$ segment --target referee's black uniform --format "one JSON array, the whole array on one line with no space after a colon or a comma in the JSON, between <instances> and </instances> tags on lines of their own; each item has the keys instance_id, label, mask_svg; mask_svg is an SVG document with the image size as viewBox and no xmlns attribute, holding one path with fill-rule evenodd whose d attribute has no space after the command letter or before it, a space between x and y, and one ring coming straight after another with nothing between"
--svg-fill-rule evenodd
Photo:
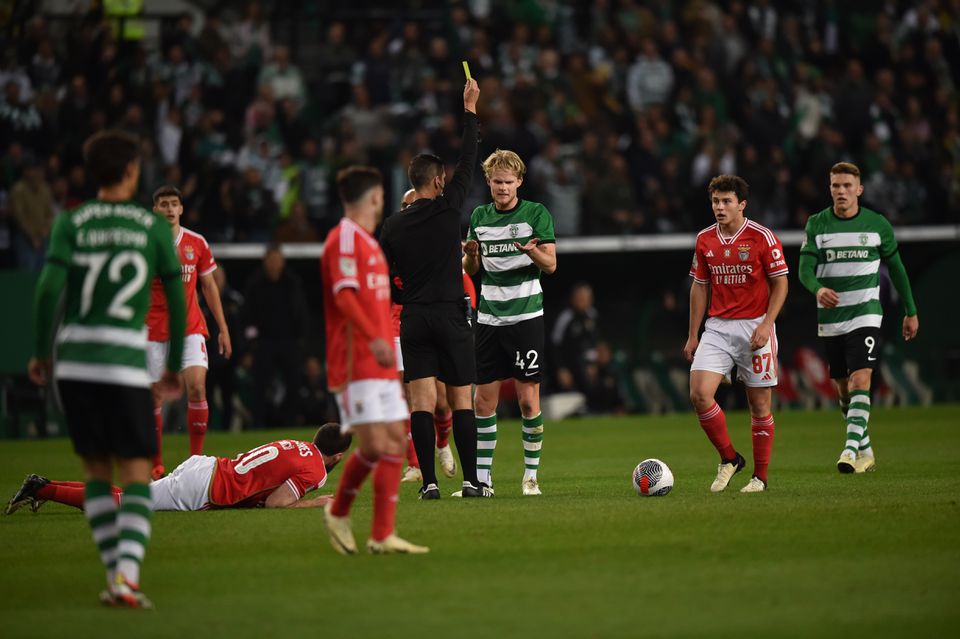
<instances>
[{"instance_id":1,"label":"referee's black uniform","mask_svg":"<svg viewBox=\"0 0 960 639\"><path fill-rule=\"evenodd\" d=\"M445 184L443 194L435 199L418 199L401 212L392 214L383 225L380 241L392 274L400 277L402 288L394 288L395 302L403 305L401 316L401 345L404 363L404 382L433 376L451 386L466 386L475 382L476 370L472 330L467 320L462 276L461 209L470 187L477 158L478 116L464 110L464 128L461 155L453 177ZM476 487L476 435L473 411L454 410L453 431L465 480ZM425 486L436 482L433 459L434 441L432 414L417 410L411 417L411 428Z\"/></svg>"}]
</instances>

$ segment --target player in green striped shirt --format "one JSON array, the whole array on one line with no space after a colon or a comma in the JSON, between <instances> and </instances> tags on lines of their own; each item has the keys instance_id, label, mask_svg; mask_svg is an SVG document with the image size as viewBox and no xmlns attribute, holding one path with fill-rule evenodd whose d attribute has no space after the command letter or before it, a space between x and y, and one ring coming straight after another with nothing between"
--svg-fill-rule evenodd
<instances>
[{"instance_id":1,"label":"player in green striped shirt","mask_svg":"<svg viewBox=\"0 0 960 639\"><path fill-rule=\"evenodd\" d=\"M108 589L100 595L104 604L141 608L152 606L139 589L140 571L151 529L152 502L149 481L156 445L150 379L146 369L147 332L144 321L150 299L151 282L156 274L163 280L169 309L170 348L167 369L156 390L163 396L179 396L180 388L178 375L184 340L185 306L179 259L175 255L170 227L163 218L131 201L137 190L139 178L139 143L133 136L110 130L93 135L84 145L85 167L98 186L97 198L57 217L53 227L46 264L39 278L35 300L36 342L27 373L36 384L46 385L51 368L49 356L59 298L64 297L64 317L55 339L53 377L76 453L81 457L86 475L84 509L107 574ZM115 463L118 467L120 480L125 486L123 499L118 510L111 493Z\"/></svg>"},{"instance_id":2,"label":"player in green striped shirt","mask_svg":"<svg viewBox=\"0 0 960 639\"><path fill-rule=\"evenodd\" d=\"M477 388L475 397L478 480L492 490L492 464L497 434L496 415L501 381L511 378L515 379L521 411L525 469L521 485L523 495L541 495L537 477L543 436L543 424L539 396L545 336L541 273L551 274L557 269L554 219L543 205L520 199L517 194L525 173L525 165L513 151L497 150L484 161L483 170L494 202L476 208L472 213L463 262L464 270L472 276L483 266L477 318L476 348Z\"/></svg>"},{"instance_id":3,"label":"player in green striped shirt","mask_svg":"<svg viewBox=\"0 0 960 639\"><path fill-rule=\"evenodd\" d=\"M837 387L846 424L846 442L837 464L840 473L860 473L876 469L875 459L868 430L871 378L880 356L882 309L879 297L879 269L881 261L887 265L890 277L903 302L905 316L902 323L902 337L909 341L916 336L919 324L909 279L900 257L892 226L883 216L857 204L862 191L859 168L851 163L841 162L831 167L830 184L833 206L811 216L806 224L806 237L801 248L799 275L802 284L816 296L818 311L818 334L824 342L831 376Z\"/></svg>"}]
</instances>

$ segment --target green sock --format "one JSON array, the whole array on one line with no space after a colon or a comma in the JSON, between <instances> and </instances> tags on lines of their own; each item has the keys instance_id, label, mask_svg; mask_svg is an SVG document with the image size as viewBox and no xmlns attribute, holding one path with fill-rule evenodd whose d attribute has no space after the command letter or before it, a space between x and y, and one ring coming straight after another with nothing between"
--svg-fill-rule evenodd
<instances>
[{"instance_id":1,"label":"green sock","mask_svg":"<svg viewBox=\"0 0 960 639\"><path fill-rule=\"evenodd\" d=\"M540 459L544 431L542 413L538 413L536 416L529 418L524 417L522 421L522 433L524 453L524 463L525 469L523 479L525 481L530 478L536 480Z\"/></svg>"},{"instance_id":2,"label":"green sock","mask_svg":"<svg viewBox=\"0 0 960 639\"><path fill-rule=\"evenodd\" d=\"M125 488L117 518L117 526L119 533L117 572L122 574L129 582L140 584L140 568L145 555L145 549L151 535L152 503L150 485L134 483Z\"/></svg>"},{"instance_id":3,"label":"green sock","mask_svg":"<svg viewBox=\"0 0 960 639\"><path fill-rule=\"evenodd\" d=\"M847 424L845 449L851 450L855 454L860 451L864 443L869 450L870 444L867 432L870 413L870 399L869 392L857 390L850 393L849 407L846 413L846 420Z\"/></svg>"},{"instance_id":4,"label":"green sock","mask_svg":"<svg viewBox=\"0 0 960 639\"><path fill-rule=\"evenodd\" d=\"M86 482L85 489L84 512L92 531L93 538L98 548L101 560L107 573L107 580L111 582L117 561L118 532L117 523L117 506L112 495L112 488L110 482L94 480Z\"/></svg>"},{"instance_id":5,"label":"green sock","mask_svg":"<svg viewBox=\"0 0 960 639\"><path fill-rule=\"evenodd\" d=\"M492 464L497 441L497 416L494 414L486 417L476 416L477 444L477 477L480 482L492 487Z\"/></svg>"}]
</instances>

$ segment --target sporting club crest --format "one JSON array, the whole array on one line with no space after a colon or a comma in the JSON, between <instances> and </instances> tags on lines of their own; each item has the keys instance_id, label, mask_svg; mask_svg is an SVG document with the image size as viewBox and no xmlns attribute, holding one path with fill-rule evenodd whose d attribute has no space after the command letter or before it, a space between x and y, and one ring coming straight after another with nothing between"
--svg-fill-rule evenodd
<instances>
[{"instance_id":1,"label":"sporting club crest","mask_svg":"<svg viewBox=\"0 0 960 639\"><path fill-rule=\"evenodd\" d=\"M512 223L509 227L509 231L510 235L513 239L517 237L519 233L519 229L517 225Z\"/></svg>"},{"instance_id":2,"label":"sporting club crest","mask_svg":"<svg viewBox=\"0 0 960 639\"><path fill-rule=\"evenodd\" d=\"M867 234L863 233L864 234L860 234L859 239L860 244L864 246L868 244L869 238Z\"/></svg>"}]
</instances>

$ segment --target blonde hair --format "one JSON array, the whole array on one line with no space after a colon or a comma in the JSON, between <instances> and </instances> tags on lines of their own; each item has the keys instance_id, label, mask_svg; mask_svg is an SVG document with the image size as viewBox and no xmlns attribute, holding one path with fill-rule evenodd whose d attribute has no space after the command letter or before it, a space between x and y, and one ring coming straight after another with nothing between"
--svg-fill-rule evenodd
<instances>
[{"instance_id":1,"label":"blonde hair","mask_svg":"<svg viewBox=\"0 0 960 639\"><path fill-rule=\"evenodd\" d=\"M485 176L489 178L495 171L502 170L513 173L518 178L523 178L525 174L526 168L524 163L516 153L512 151L498 149L485 159L482 165Z\"/></svg>"},{"instance_id":2,"label":"blonde hair","mask_svg":"<svg viewBox=\"0 0 960 639\"><path fill-rule=\"evenodd\" d=\"M831 167L830 174L848 174L860 178L861 174L860 169L855 164L847 162L839 162Z\"/></svg>"}]
</instances>

